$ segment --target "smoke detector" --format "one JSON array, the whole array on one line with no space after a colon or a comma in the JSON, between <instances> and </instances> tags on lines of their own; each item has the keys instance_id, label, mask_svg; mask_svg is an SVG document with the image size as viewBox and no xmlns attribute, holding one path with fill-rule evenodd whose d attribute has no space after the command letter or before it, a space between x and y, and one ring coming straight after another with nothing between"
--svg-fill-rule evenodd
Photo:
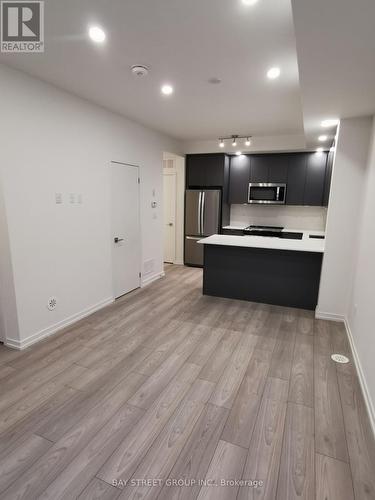
<instances>
[{"instance_id":1,"label":"smoke detector","mask_svg":"<svg viewBox=\"0 0 375 500\"><path fill-rule=\"evenodd\" d=\"M147 66L143 65L133 65L131 68L132 74L136 76L137 77L142 77L147 76L149 72L149 68Z\"/></svg>"}]
</instances>

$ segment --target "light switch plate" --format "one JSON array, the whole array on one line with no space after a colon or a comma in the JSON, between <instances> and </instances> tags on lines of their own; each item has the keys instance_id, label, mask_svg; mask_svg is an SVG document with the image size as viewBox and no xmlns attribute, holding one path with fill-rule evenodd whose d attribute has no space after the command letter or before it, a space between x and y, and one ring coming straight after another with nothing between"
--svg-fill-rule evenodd
<instances>
[{"instance_id":1,"label":"light switch plate","mask_svg":"<svg viewBox=\"0 0 375 500\"><path fill-rule=\"evenodd\" d=\"M63 200L62 193L55 193L55 203L58 204L62 204L63 202Z\"/></svg>"}]
</instances>

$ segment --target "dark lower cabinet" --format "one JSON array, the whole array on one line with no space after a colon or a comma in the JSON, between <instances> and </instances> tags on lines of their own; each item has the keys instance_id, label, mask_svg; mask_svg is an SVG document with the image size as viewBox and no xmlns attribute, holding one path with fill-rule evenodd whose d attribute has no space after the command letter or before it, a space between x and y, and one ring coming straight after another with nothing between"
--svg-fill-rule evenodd
<instances>
[{"instance_id":1,"label":"dark lower cabinet","mask_svg":"<svg viewBox=\"0 0 375 500\"><path fill-rule=\"evenodd\" d=\"M222 229L221 234L226 235L243 236L243 230L237 229Z\"/></svg>"},{"instance_id":2,"label":"dark lower cabinet","mask_svg":"<svg viewBox=\"0 0 375 500\"><path fill-rule=\"evenodd\" d=\"M293 251L204 244L203 294L208 295L292 307L315 310L318 298L322 260L322 253L299 251Z\"/></svg>"},{"instance_id":3,"label":"dark lower cabinet","mask_svg":"<svg viewBox=\"0 0 375 500\"><path fill-rule=\"evenodd\" d=\"M319 206L323 205L323 198L324 192L326 171L327 153L323 152L319 153L307 153L307 160L306 179L304 197L304 205Z\"/></svg>"}]
</instances>

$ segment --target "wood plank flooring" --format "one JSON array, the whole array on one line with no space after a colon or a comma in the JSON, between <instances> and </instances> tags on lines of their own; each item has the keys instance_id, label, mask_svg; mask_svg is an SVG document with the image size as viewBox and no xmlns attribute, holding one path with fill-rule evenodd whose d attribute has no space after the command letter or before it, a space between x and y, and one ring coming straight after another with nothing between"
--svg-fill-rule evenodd
<instances>
[{"instance_id":1,"label":"wood plank flooring","mask_svg":"<svg viewBox=\"0 0 375 500\"><path fill-rule=\"evenodd\" d=\"M180 266L167 266L165 278L119 299L114 304L21 353L0 345L0 500L72 499L244 500L375 500L375 445L354 365L335 365L329 355L335 351L351 356L343 325L318 320L308 311L202 296L202 270Z\"/></svg>"}]
</instances>

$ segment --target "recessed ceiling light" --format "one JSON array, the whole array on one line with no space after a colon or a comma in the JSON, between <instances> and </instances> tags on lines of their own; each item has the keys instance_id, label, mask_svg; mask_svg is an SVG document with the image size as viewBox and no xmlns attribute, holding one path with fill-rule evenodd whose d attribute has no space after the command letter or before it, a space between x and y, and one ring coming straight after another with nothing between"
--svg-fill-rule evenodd
<instances>
[{"instance_id":1,"label":"recessed ceiling light","mask_svg":"<svg viewBox=\"0 0 375 500\"><path fill-rule=\"evenodd\" d=\"M240 151L236 151L236 153L234 153L238 156L242 155L242 152Z\"/></svg>"},{"instance_id":2,"label":"recessed ceiling light","mask_svg":"<svg viewBox=\"0 0 375 500\"><path fill-rule=\"evenodd\" d=\"M337 118L333 119L327 119L322 121L321 124L322 127L327 128L337 126L339 122L339 119L335 119Z\"/></svg>"},{"instance_id":3,"label":"recessed ceiling light","mask_svg":"<svg viewBox=\"0 0 375 500\"><path fill-rule=\"evenodd\" d=\"M278 67L273 67L269 69L267 73L267 77L270 79L275 79L279 77L281 72L280 68Z\"/></svg>"},{"instance_id":4,"label":"recessed ceiling light","mask_svg":"<svg viewBox=\"0 0 375 500\"><path fill-rule=\"evenodd\" d=\"M318 138L319 141L322 142L326 141L328 138L328 136L326 135L320 135Z\"/></svg>"},{"instance_id":5,"label":"recessed ceiling light","mask_svg":"<svg viewBox=\"0 0 375 500\"><path fill-rule=\"evenodd\" d=\"M92 40L97 43L101 43L105 41L106 36L105 32L99 27L97 26L93 26L89 28L89 35L91 39Z\"/></svg>"},{"instance_id":6,"label":"recessed ceiling light","mask_svg":"<svg viewBox=\"0 0 375 500\"><path fill-rule=\"evenodd\" d=\"M171 85L167 84L166 84L161 87L161 92L165 95L171 95L174 91L173 87Z\"/></svg>"},{"instance_id":7,"label":"recessed ceiling light","mask_svg":"<svg viewBox=\"0 0 375 500\"><path fill-rule=\"evenodd\" d=\"M242 3L246 5L251 6L255 5L258 1L259 0L242 0Z\"/></svg>"},{"instance_id":8,"label":"recessed ceiling light","mask_svg":"<svg viewBox=\"0 0 375 500\"><path fill-rule=\"evenodd\" d=\"M317 153L323 152L323 148L322 147L318 147L316 150L316 152L319 152Z\"/></svg>"}]
</instances>

